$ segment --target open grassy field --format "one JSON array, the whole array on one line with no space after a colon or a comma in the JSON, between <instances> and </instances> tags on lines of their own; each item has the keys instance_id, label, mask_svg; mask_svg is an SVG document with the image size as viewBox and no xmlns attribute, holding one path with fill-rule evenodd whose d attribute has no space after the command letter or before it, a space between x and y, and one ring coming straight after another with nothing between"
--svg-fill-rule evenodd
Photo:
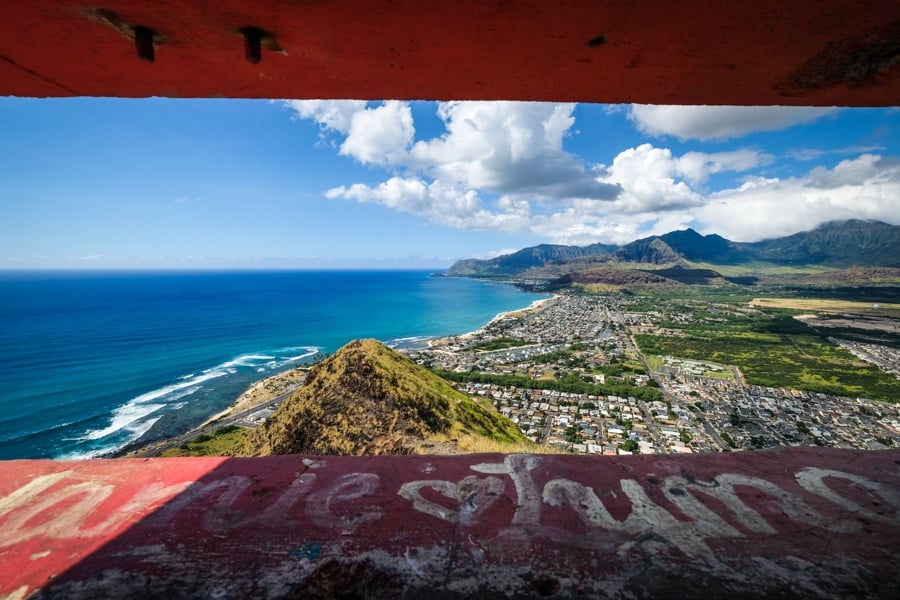
<instances>
[{"instance_id":1,"label":"open grassy field","mask_svg":"<svg viewBox=\"0 0 900 600\"><path fill-rule=\"evenodd\" d=\"M727 265L697 261L684 261L692 268L712 269L726 276L736 276L758 274L763 274L771 276L787 275L796 276L809 275L833 271L836 269L817 265L780 265L764 262L749 262L732 265Z\"/></svg>"},{"instance_id":2,"label":"open grassy field","mask_svg":"<svg viewBox=\"0 0 900 600\"><path fill-rule=\"evenodd\" d=\"M794 319L782 309L764 309L766 313L740 317L719 311L717 322L703 321L704 311L691 304L695 319L692 323L667 323L666 327L678 329L682 334L662 336L637 334L633 337L646 356L667 355L740 367L748 383L765 386L799 389L852 397L862 397L890 401L900 401L900 380L859 359L827 339L831 333L821 333Z\"/></svg>"},{"instance_id":3,"label":"open grassy field","mask_svg":"<svg viewBox=\"0 0 900 600\"><path fill-rule=\"evenodd\" d=\"M751 306L795 310L810 312L842 313L900 318L900 304L894 304L878 303L876 310L873 303L865 302L830 299L788 298L755 298L750 302Z\"/></svg>"}]
</instances>

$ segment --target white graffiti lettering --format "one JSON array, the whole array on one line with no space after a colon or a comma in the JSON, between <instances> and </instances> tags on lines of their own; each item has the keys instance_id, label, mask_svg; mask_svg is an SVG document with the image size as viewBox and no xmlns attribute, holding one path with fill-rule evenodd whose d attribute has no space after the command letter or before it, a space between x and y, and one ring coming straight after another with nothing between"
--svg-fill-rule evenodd
<instances>
[{"instance_id":1,"label":"white graffiti lettering","mask_svg":"<svg viewBox=\"0 0 900 600\"><path fill-rule=\"evenodd\" d=\"M176 498L169 503L149 519L149 524L158 525L168 522L181 512L190 504L218 490L222 490L217 502L211 507L204 506L203 528L211 532L222 532L233 526L234 522L231 506L250 484L250 480L246 477L234 475L222 479L209 482L195 482Z\"/></svg>"},{"instance_id":2,"label":"white graffiti lettering","mask_svg":"<svg viewBox=\"0 0 900 600\"><path fill-rule=\"evenodd\" d=\"M378 489L380 482L378 475L370 473L351 473L341 477L327 489L310 495L307 501L307 514L314 523L324 528L339 528L347 532L351 531L360 525L378 520L383 517L383 511L380 507L374 506L367 507L364 511L355 506L352 514L338 515L331 512L334 504L356 500L372 494Z\"/></svg>"},{"instance_id":3,"label":"white graffiti lettering","mask_svg":"<svg viewBox=\"0 0 900 600\"><path fill-rule=\"evenodd\" d=\"M525 525L538 523L540 519L541 503L541 497L531 476L531 471L538 467L542 460L539 456L516 454L506 455L503 463L484 463L471 466L472 470L483 473L509 475L513 481L516 491L518 500L512 521L513 525Z\"/></svg>"},{"instance_id":4,"label":"white graffiti lettering","mask_svg":"<svg viewBox=\"0 0 900 600\"><path fill-rule=\"evenodd\" d=\"M502 461L470 465L476 473L455 481L434 478L402 482L396 493L418 513L469 528L481 524L489 511L508 523L495 532L515 541L526 531L558 543L588 545L617 544L621 553L639 543L675 547L691 557L709 558L711 539L752 538L779 534L792 522L834 533L854 533L864 526L863 520L896 526L900 517L900 495L894 486L851 473L815 467L803 468L794 474L796 484L789 489L765 479L737 473L722 473L704 481L681 475L669 476L652 488L635 478L625 478L599 489L569 478L550 478L540 487L536 481L545 458L529 455L507 455ZM289 485L251 490L255 481L241 475L176 484L148 483L127 498L116 497L116 484L105 477L90 478L71 469L36 477L0 499L0 549L37 537L56 539L102 537L140 519L144 527L163 527L188 513L208 532L220 533L244 526L267 526L306 519L311 526L348 533L384 517L384 510L374 497L383 486L378 473L349 473L321 486L324 471L297 473ZM565 514L568 510L582 525L574 528L559 525ZM47 554L32 551L33 560L44 560ZM611 510L626 503L628 513ZM440 470L428 462L431 477Z\"/></svg>"},{"instance_id":5,"label":"white graffiti lettering","mask_svg":"<svg viewBox=\"0 0 900 600\"><path fill-rule=\"evenodd\" d=\"M835 470L812 467L807 467L795 474L796 481L806 490L829 500L836 504L845 508L852 514L883 523L896 523L900 514L900 494L880 484L860 476ZM826 477L846 480L878 496L894 510L890 514L876 513L837 493L824 482Z\"/></svg>"},{"instance_id":6,"label":"white graffiti lettering","mask_svg":"<svg viewBox=\"0 0 900 600\"><path fill-rule=\"evenodd\" d=\"M621 520L614 518L594 489L575 481L559 478L548 481L539 494L532 474L542 461L538 456L508 455L502 463L481 463L470 466L476 472L510 476L517 495L514 514L505 532L513 536L525 526L535 534L568 543L589 543L590 538L607 545L609 539L570 535L556 527L545 526L541 521L541 505L571 509L588 528L624 534L619 552L633 548L637 537L662 546L673 545L689 556L715 560L706 540L777 534L786 521L801 523L824 530L842 533L856 531L862 526L858 520L828 518L797 495L765 479L741 474L723 473L708 481L700 481L682 476L669 476L662 484L662 495L685 516L680 518L650 498L642 485L634 479L621 479L617 485L629 502L631 511ZM799 485L811 494L827 499L858 516L896 525L900 507L900 495L888 487L858 475L808 467L795 474ZM408 482L401 486L399 495L412 502L415 510L446 521L465 522L458 510L423 498L420 491L429 488L450 499L464 500L461 483L433 479ZM875 512L839 494L824 482L829 477L845 480L880 498L891 510ZM602 491L615 501L618 490L611 488ZM752 496L763 510L754 508L745 500ZM704 495L715 501L712 505L699 499ZM724 512L717 512L709 506L724 506ZM490 506L491 502L479 508L479 515Z\"/></svg>"},{"instance_id":7,"label":"white graffiti lettering","mask_svg":"<svg viewBox=\"0 0 900 600\"><path fill-rule=\"evenodd\" d=\"M488 508L503 493L505 485L499 478L494 477L480 478L469 476L457 483L440 480L429 480L409 482L402 485L398 493L402 497L413 502L414 509L449 522L458 522L465 525L471 525L478 522L478 516ZM448 499L455 500L457 504L452 508L424 499L421 494L422 488L430 488L438 492Z\"/></svg>"}]
</instances>

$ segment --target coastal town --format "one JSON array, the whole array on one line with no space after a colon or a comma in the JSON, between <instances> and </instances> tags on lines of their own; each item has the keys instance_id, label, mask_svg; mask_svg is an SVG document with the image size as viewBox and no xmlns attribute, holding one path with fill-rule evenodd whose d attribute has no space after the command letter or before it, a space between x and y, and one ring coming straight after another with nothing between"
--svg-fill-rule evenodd
<instances>
[{"instance_id":1,"label":"coastal town","mask_svg":"<svg viewBox=\"0 0 900 600\"><path fill-rule=\"evenodd\" d=\"M488 400L535 442L564 451L582 454L663 454L732 451L795 445L816 445L840 448L877 449L900 446L900 410L896 403L795 389L748 385L739 366L671 356L645 356L636 340L636 335L679 335L677 330L668 330L659 324L691 322L691 315L668 311L664 302L647 311L638 300L622 295L559 295L527 310L500 315L481 330L469 334L432 340L427 348L404 350L411 359L452 380L459 391ZM897 354L888 347L867 350L864 357L892 375L897 370Z\"/></svg>"},{"instance_id":2,"label":"coastal town","mask_svg":"<svg viewBox=\"0 0 900 600\"><path fill-rule=\"evenodd\" d=\"M457 390L491 405L546 451L592 455L673 454L725 452L805 445L872 450L900 447L900 405L891 398L876 399L789 387L766 386L748 382L741 365L694 357L655 354L645 351L660 339L683 339L687 327L723 325L730 320L758 317L763 314L751 304L653 299L627 294L565 294L538 301L525 309L500 314L482 328L466 334L436 338L418 338L392 345L409 359L447 379ZM247 389L229 408L211 417L203 425L175 438L138 445L116 455L157 456L175 449L190 450L190 442L209 438L216 432L260 427L289 396L303 384L311 365L329 356L321 353L313 362L267 377ZM900 354L895 347L829 337L827 342L848 354L883 373L884 378L900 380ZM896 327L896 318L879 318L890 328ZM809 315L801 315L796 320L801 328Z\"/></svg>"}]
</instances>

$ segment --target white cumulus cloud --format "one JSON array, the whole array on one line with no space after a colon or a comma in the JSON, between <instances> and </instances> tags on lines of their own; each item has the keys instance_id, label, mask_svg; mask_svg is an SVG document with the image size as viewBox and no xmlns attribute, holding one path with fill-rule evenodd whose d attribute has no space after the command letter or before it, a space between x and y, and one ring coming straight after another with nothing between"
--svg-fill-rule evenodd
<instances>
[{"instance_id":1,"label":"white cumulus cloud","mask_svg":"<svg viewBox=\"0 0 900 600\"><path fill-rule=\"evenodd\" d=\"M349 100L288 100L284 103L297 114L297 118L310 119L316 121L322 129L333 131L345 134L349 131L353 116L358 112L365 109L367 101Z\"/></svg>"},{"instance_id":2,"label":"white cumulus cloud","mask_svg":"<svg viewBox=\"0 0 900 600\"><path fill-rule=\"evenodd\" d=\"M642 105L636 104L631 106L629 117L642 132L655 136L670 135L682 139L711 140L720 140L738 137L755 132L780 130L795 125L809 122L835 112L837 108L819 107L762 106L696 106Z\"/></svg>"},{"instance_id":3,"label":"white cumulus cloud","mask_svg":"<svg viewBox=\"0 0 900 600\"><path fill-rule=\"evenodd\" d=\"M411 109L407 102L387 101L371 108L367 101L351 100L285 100L286 106L296 113L296 117L315 121L324 133L331 132L345 136L340 146L340 154L351 157L363 164L389 165L402 158L412 141L415 131Z\"/></svg>"},{"instance_id":4,"label":"white cumulus cloud","mask_svg":"<svg viewBox=\"0 0 900 600\"><path fill-rule=\"evenodd\" d=\"M488 251L478 255L472 256L472 258L484 260L488 260L502 256L513 254L519 250L519 248L503 248L505 249L494 250Z\"/></svg>"},{"instance_id":5,"label":"white cumulus cloud","mask_svg":"<svg viewBox=\"0 0 900 600\"><path fill-rule=\"evenodd\" d=\"M390 172L381 183L348 183L326 191L327 198L378 204L438 224L463 229L526 232L563 244L626 243L636 238L691 227L744 242L790 234L833 219L870 218L900 224L900 167L897 162L868 152L828 168L819 167L791 178L763 177L761 169L775 160L769 153L746 148L711 153L690 151L677 155L671 149L646 143L617 152L610 165L592 164L564 149L575 124L574 105L518 102L444 102L436 106L445 131L435 137L417 140L411 109L408 102L304 101L287 104L301 118L314 120L328 135L339 139L339 153L362 164L379 166ZM632 107L630 117L641 127L684 137L726 137L808 121L828 114L832 109L709 107ZM730 189L706 190L712 176L725 172L742 176Z\"/></svg>"},{"instance_id":6,"label":"white cumulus cloud","mask_svg":"<svg viewBox=\"0 0 900 600\"><path fill-rule=\"evenodd\" d=\"M444 123L445 131L442 135L410 144L415 131L408 103L388 102L374 108L359 105L350 117L340 152L362 163L379 164L402 172L377 185L357 184L341 186L328 190L325 196L379 204L425 218L431 222L459 228L516 231L545 231L565 216L554 217L555 211L573 215L572 203L578 200L608 204L622 192L619 183L601 180L608 173L599 165L591 165L566 151L562 144L574 124L574 105L514 102L448 102L438 104L438 116ZM311 117L321 114L331 115L338 111L317 106Z\"/></svg>"},{"instance_id":7,"label":"white cumulus cloud","mask_svg":"<svg viewBox=\"0 0 900 600\"><path fill-rule=\"evenodd\" d=\"M716 153L689 152L680 157L674 156L670 149L653 147L650 143L618 153L603 180L620 185L623 191L613 205L613 210L628 213L662 212L699 206L704 200L695 187L705 182L711 174L727 171L737 172L746 171L771 161L771 156L750 150Z\"/></svg>"},{"instance_id":8,"label":"white cumulus cloud","mask_svg":"<svg viewBox=\"0 0 900 600\"><path fill-rule=\"evenodd\" d=\"M832 169L816 168L802 176L782 179L758 177L748 178L741 186L711 194L703 206L693 213L704 230L717 233L735 241L754 241L785 236L803 230L808 230L831 220L855 219L872 219L900 225L900 162L871 154L866 154L854 159L842 161Z\"/></svg>"},{"instance_id":9,"label":"white cumulus cloud","mask_svg":"<svg viewBox=\"0 0 900 600\"><path fill-rule=\"evenodd\" d=\"M406 102L390 101L373 108L364 108L352 114L346 138L340 148L340 154L350 156L364 164L388 165L401 160L413 139L415 131L410 105Z\"/></svg>"},{"instance_id":10,"label":"white cumulus cloud","mask_svg":"<svg viewBox=\"0 0 900 600\"><path fill-rule=\"evenodd\" d=\"M424 172L436 179L499 194L523 194L532 199L555 199L569 197L614 198L619 191L616 187L600 183L592 169L581 160L563 149L563 141L574 123L574 105L518 102L449 102L439 104L438 114L445 124L446 133L438 138L417 142L412 148L408 158L408 167Z\"/></svg>"}]
</instances>

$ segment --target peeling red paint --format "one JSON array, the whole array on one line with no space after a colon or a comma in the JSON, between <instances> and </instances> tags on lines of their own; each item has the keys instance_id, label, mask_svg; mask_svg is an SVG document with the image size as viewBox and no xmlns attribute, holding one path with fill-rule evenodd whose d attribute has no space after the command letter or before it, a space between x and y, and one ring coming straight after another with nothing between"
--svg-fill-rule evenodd
<instances>
[{"instance_id":1,"label":"peeling red paint","mask_svg":"<svg viewBox=\"0 0 900 600\"><path fill-rule=\"evenodd\" d=\"M799 449L686 457L578 457L514 455L479 455L444 457L274 457L251 459L196 458L70 462L20 461L0 462L0 593L16 598L41 590L42 597L122 597L137 593L208 594L221 588L233 596L288 596L301 590L327 596L327 586L362 581L386 594L436 588L461 597L474 593L563 594L671 593L680 576L716 590L763 595L788 584L798 595L888 597L900 589L893 562L900 549L900 453Z\"/></svg>"},{"instance_id":2,"label":"peeling red paint","mask_svg":"<svg viewBox=\"0 0 900 600\"><path fill-rule=\"evenodd\" d=\"M499 0L339 0L324 2L221 0L212 3L181 0L108 0L100 4L78 0L34 0L7 4L0 20L0 94L26 96L130 96L302 98L500 99L681 104L896 105L900 96L900 65L896 59L900 4L893 2L767 0L710 4L704 0L661 1L525 0L506 2Z\"/></svg>"}]
</instances>

